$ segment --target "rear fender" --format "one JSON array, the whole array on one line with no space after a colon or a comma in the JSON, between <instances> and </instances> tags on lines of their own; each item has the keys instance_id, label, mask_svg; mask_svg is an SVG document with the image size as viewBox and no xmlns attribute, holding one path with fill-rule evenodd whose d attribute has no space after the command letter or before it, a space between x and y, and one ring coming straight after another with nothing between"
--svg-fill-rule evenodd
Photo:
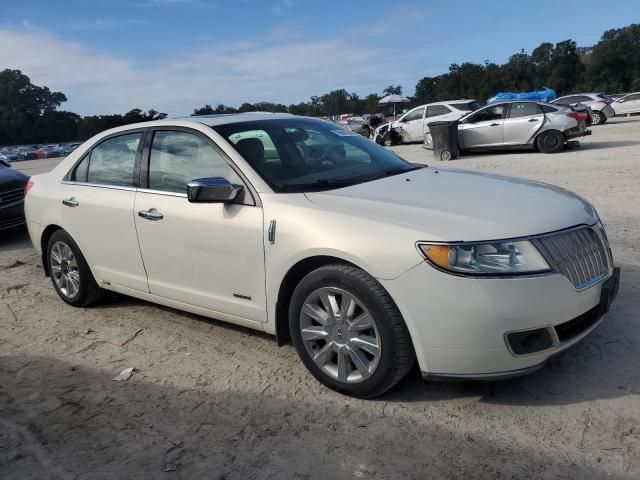
<instances>
[{"instance_id":1,"label":"rear fender","mask_svg":"<svg viewBox=\"0 0 640 480\"><path fill-rule=\"evenodd\" d=\"M547 130L547 126L549 125L549 121L546 114L544 114L542 122L539 124L538 128L535 129L530 137L526 143L527 144L531 144L531 145L535 144L538 135L544 131Z\"/></svg>"}]
</instances>

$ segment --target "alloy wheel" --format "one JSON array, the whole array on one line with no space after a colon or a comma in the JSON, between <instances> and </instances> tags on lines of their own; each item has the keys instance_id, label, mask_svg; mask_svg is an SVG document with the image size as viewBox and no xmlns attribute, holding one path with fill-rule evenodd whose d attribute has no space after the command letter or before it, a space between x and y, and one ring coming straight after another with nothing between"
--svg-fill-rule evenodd
<instances>
[{"instance_id":1,"label":"alloy wheel","mask_svg":"<svg viewBox=\"0 0 640 480\"><path fill-rule=\"evenodd\" d=\"M381 338L374 319L362 302L354 295L344 290L333 287L323 287L314 291L305 299L299 319L301 336L306 350L313 361L323 372L332 378L344 383L359 383L370 377L378 366L381 356Z\"/></svg>"},{"instance_id":2,"label":"alloy wheel","mask_svg":"<svg viewBox=\"0 0 640 480\"><path fill-rule=\"evenodd\" d=\"M80 287L80 275L76 258L71 248L65 242L59 241L53 244L50 253L50 268L53 279L60 292L67 298L72 298L76 296Z\"/></svg>"}]
</instances>

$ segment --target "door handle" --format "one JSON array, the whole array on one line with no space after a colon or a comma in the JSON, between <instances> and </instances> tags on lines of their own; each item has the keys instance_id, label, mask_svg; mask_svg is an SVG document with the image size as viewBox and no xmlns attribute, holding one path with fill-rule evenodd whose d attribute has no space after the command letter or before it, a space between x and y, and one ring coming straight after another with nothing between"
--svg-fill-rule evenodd
<instances>
[{"instance_id":1,"label":"door handle","mask_svg":"<svg viewBox=\"0 0 640 480\"><path fill-rule=\"evenodd\" d=\"M79 206L79 202L72 197L71 198L62 200L63 205L70 207L75 207Z\"/></svg>"},{"instance_id":2,"label":"door handle","mask_svg":"<svg viewBox=\"0 0 640 480\"><path fill-rule=\"evenodd\" d=\"M537 122L538 120L539 119L531 118L533 119L529 119L528 122Z\"/></svg>"},{"instance_id":3,"label":"door handle","mask_svg":"<svg viewBox=\"0 0 640 480\"><path fill-rule=\"evenodd\" d=\"M154 221L162 220L164 215L158 212L154 210L156 209L149 209L151 210L143 211L139 211L138 214L141 218L143 218Z\"/></svg>"},{"instance_id":4,"label":"door handle","mask_svg":"<svg viewBox=\"0 0 640 480\"><path fill-rule=\"evenodd\" d=\"M493 123L489 125L492 127L501 125L498 123Z\"/></svg>"}]
</instances>

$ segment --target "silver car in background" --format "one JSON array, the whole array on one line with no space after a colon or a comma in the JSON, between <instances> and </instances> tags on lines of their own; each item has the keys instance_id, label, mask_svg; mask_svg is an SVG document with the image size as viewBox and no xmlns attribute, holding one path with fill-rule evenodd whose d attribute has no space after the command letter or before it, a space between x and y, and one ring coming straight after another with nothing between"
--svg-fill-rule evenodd
<instances>
[{"instance_id":1,"label":"silver car in background","mask_svg":"<svg viewBox=\"0 0 640 480\"><path fill-rule=\"evenodd\" d=\"M560 97L550 102L551 104L569 107L573 107L581 104L590 107L591 111L591 123L597 125L605 123L610 118L616 115L611 105L612 100L609 96L603 93L581 93Z\"/></svg>"},{"instance_id":2,"label":"silver car in background","mask_svg":"<svg viewBox=\"0 0 640 480\"><path fill-rule=\"evenodd\" d=\"M459 147L461 151L467 150L533 147L544 153L556 153L562 151L568 140L591 134L586 128L586 114L562 107L541 102L516 100L495 103L480 109L464 117L459 121L458 130ZM433 148L431 134L426 134L424 144L425 148Z\"/></svg>"}]
</instances>

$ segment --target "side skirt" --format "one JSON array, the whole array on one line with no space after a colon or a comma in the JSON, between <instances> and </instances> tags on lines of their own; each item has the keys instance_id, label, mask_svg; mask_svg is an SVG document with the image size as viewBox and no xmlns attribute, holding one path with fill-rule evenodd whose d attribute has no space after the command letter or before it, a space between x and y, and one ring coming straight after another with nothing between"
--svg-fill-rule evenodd
<instances>
[{"instance_id":1,"label":"side skirt","mask_svg":"<svg viewBox=\"0 0 640 480\"><path fill-rule=\"evenodd\" d=\"M104 281L99 283L101 288L119 293L136 298L168 307L187 312L249 328L270 333L265 327L266 323L251 320L184 303L144 292L113 284Z\"/></svg>"}]
</instances>

